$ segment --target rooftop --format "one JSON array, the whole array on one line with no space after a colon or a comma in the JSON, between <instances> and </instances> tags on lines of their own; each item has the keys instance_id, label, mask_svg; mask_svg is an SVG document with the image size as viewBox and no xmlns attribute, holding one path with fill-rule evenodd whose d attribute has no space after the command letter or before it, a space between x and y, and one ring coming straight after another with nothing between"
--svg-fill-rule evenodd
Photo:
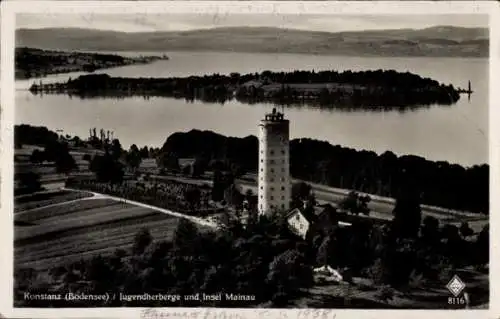
<instances>
[{"instance_id":1,"label":"rooftop","mask_svg":"<svg viewBox=\"0 0 500 319\"><path fill-rule=\"evenodd\" d=\"M284 113L280 112L277 111L276 108L273 108L272 112L265 115L265 121L285 121L284 117Z\"/></svg>"}]
</instances>

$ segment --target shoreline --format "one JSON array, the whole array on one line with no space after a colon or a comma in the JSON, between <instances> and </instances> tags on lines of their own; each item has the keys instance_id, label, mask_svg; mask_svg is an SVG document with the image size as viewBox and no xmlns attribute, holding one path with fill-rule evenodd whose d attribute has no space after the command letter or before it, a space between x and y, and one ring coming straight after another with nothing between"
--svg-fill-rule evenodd
<instances>
[{"instance_id":1,"label":"shoreline","mask_svg":"<svg viewBox=\"0 0 500 319\"><path fill-rule=\"evenodd\" d=\"M451 84L446 85L431 79L407 72L403 73L392 70L373 70L353 72L349 70L344 72L330 71L309 71L277 72L265 71L253 74L232 73L228 76L216 74L200 76L162 78L144 78L112 77L107 74L97 74L83 75L65 82L45 84L33 84L29 90L34 94L65 94L82 98L145 96L183 98L190 101L199 100L206 102L225 102L235 99L239 102L249 104L268 102L286 106L296 104L330 107L335 108L348 106L363 109L404 109L412 106L445 105L455 104L460 98L460 91Z\"/></svg>"},{"instance_id":2,"label":"shoreline","mask_svg":"<svg viewBox=\"0 0 500 319\"><path fill-rule=\"evenodd\" d=\"M442 55L383 55L366 52L357 52L356 55L345 53L299 52L279 52L271 51L267 52L263 51L253 51L247 50L235 51L227 49L209 50L199 49L201 50L191 49L174 49L162 50L128 50L124 49L120 50L60 50L65 52L69 52L99 54L136 53L146 54L155 53L161 54L178 53L193 53L200 54L207 53L228 54L232 53L241 54L254 54L287 55L305 55L324 56L344 58L347 57L374 58L383 58L406 59L420 58L467 59L480 59L487 60L491 57L488 55ZM54 50L50 48L40 48L43 50Z\"/></svg>"},{"instance_id":3,"label":"shoreline","mask_svg":"<svg viewBox=\"0 0 500 319\"><path fill-rule=\"evenodd\" d=\"M168 60L169 58L164 54L161 56L141 56L129 57L113 54L86 52L47 50L28 47L17 47L15 50L15 80L28 80L36 78L44 78L51 75L56 75L77 72L87 72L91 73L98 70L109 69L131 65L148 64L160 60Z\"/></svg>"}]
</instances>

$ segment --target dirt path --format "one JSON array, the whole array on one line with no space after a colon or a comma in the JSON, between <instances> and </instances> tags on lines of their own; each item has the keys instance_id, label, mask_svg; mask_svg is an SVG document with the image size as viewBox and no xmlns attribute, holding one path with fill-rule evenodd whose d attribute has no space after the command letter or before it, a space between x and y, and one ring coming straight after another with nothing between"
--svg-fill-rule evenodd
<instances>
[{"instance_id":1,"label":"dirt path","mask_svg":"<svg viewBox=\"0 0 500 319\"><path fill-rule=\"evenodd\" d=\"M146 208L179 218L184 218L189 220L196 224L203 226L214 228L217 228L218 226L216 223L208 221L208 220L201 218L180 213L176 212L166 209L155 206L150 205L139 202L126 199L118 197L105 194L98 193L90 191L84 191L89 192L95 196L89 198L97 199L96 198L112 199L124 203ZM63 188L63 190L81 192L82 190L75 189L69 188ZM100 197L94 197L98 195Z\"/></svg>"}]
</instances>

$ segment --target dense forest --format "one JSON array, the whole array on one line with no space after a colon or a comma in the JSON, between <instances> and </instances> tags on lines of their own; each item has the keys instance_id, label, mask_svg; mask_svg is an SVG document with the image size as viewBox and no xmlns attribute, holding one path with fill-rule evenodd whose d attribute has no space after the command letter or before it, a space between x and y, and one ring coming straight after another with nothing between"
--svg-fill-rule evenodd
<instances>
[{"instance_id":1,"label":"dense forest","mask_svg":"<svg viewBox=\"0 0 500 319\"><path fill-rule=\"evenodd\" d=\"M246 103L270 102L282 105L309 105L325 107L338 107L370 109L393 108L406 108L410 106L425 106L434 104L451 105L458 101L460 94L452 85L441 84L434 80L409 73L400 73L393 70L377 70L356 72L348 71L341 72L331 71L296 71L287 73L266 71L259 73L242 75L237 73L226 75L217 74L202 76L193 76L181 78L127 78L111 77L106 74L94 74L81 76L75 79L69 79L66 83L44 84L35 84L29 89L34 93L51 93L68 94L83 98L101 97L152 96L182 98L189 100L200 100L206 102L224 103L233 99Z\"/></svg>"},{"instance_id":2,"label":"dense forest","mask_svg":"<svg viewBox=\"0 0 500 319\"><path fill-rule=\"evenodd\" d=\"M378 156L375 152L363 150L359 151L321 141L303 138L290 141L290 167L291 175L296 178L340 188L353 189L382 196L397 197L399 191L406 181L411 180L420 191L422 203L446 208L476 212L489 213L489 166L485 164L466 168L456 164L429 161L421 157L411 155L397 156L389 150ZM238 165L247 171L256 171L258 162L258 139L252 135L244 138L227 137L208 131L193 130L186 133L176 133L168 137L161 150L175 155L181 158L197 157L207 159L216 159L225 158Z\"/></svg>"},{"instance_id":3,"label":"dense forest","mask_svg":"<svg viewBox=\"0 0 500 319\"><path fill-rule=\"evenodd\" d=\"M16 48L15 55L15 73L16 79L25 79L35 77L42 77L51 74L75 72L92 72L99 69L143 63L149 63L161 58L153 56L144 57L130 58L112 54L54 51L23 47L21 48Z\"/></svg>"}]
</instances>

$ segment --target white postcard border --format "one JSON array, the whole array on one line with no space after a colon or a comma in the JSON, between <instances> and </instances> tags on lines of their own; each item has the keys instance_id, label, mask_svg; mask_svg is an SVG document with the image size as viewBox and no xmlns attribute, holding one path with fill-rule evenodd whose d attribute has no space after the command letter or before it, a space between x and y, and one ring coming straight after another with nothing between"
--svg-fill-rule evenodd
<instances>
[{"instance_id":1,"label":"white postcard border","mask_svg":"<svg viewBox=\"0 0 500 319\"><path fill-rule=\"evenodd\" d=\"M14 47L15 13L22 13L74 13L85 14L91 19L93 14L101 13L146 15L163 13L232 14L369 14L373 15L378 14L488 14L490 23L490 106L489 110L490 212L500 211L500 203L495 194L499 194L500 158L500 128L497 123L500 118L500 107L498 102L500 83L500 6L494 1L439 1L407 1L335 2L313 1L309 2L233 1L34 1L3 1L1 5L1 120L0 125L1 179L0 190L1 202L0 229L1 233L0 254L0 314L8 318L138 318L149 310L145 308L77 308L51 309L13 308L13 229L12 224L13 216L13 134L14 112ZM366 318L401 316L410 319L424 316L439 317L470 318L480 316L486 318L500 318L500 266L497 246L500 217L490 213L490 310L451 311L399 310L317 310L311 309L289 310L251 309L159 308L150 311L149 318L175 318L179 317L192 318L302 318L306 319L343 317Z\"/></svg>"}]
</instances>

